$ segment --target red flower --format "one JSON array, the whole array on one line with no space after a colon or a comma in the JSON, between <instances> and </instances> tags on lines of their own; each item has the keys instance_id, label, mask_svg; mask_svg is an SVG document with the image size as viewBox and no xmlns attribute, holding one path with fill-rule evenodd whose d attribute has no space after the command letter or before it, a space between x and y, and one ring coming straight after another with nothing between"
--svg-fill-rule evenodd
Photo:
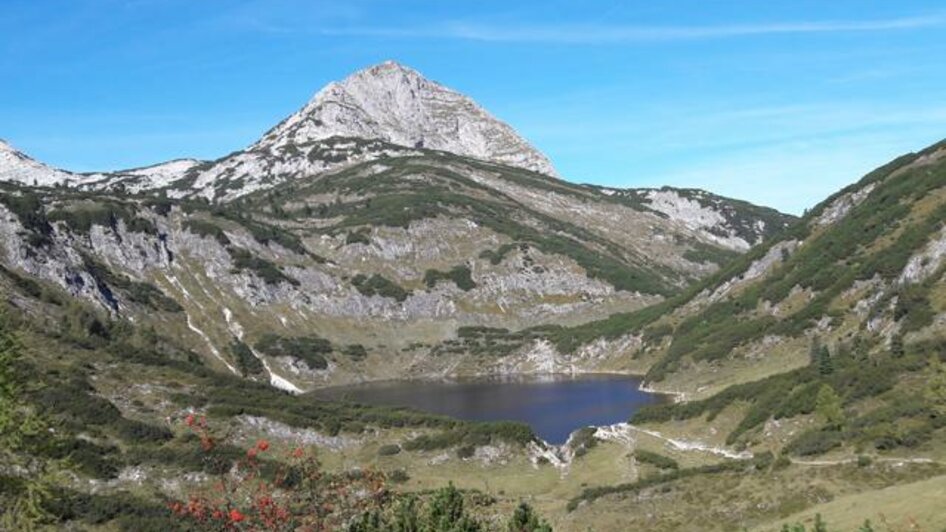
<instances>
[{"instance_id":1,"label":"red flower","mask_svg":"<svg viewBox=\"0 0 946 532\"><path fill-rule=\"evenodd\" d=\"M259 440L256 446L258 450L262 452L267 450L269 447L269 443L267 440L263 439L264 440Z\"/></svg>"},{"instance_id":2,"label":"red flower","mask_svg":"<svg viewBox=\"0 0 946 532\"><path fill-rule=\"evenodd\" d=\"M186 509L187 513L189 513L199 520L203 519L204 514L204 510L201 501L195 498L191 498L187 505Z\"/></svg>"},{"instance_id":3,"label":"red flower","mask_svg":"<svg viewBox=\"0 0 946 532\"><path fill-rule=\"evenodd\" d=\"M263 506L267 506L273 504L273 500L271 497L267 496L262 496L264 497L260 497L258 501L259 505Z\"/></svg>"},{"instance_id":4,"label":"red flower","mask_svg":"<svg viewBox=\"0 0 946 532\"><path fill-rule=\"evenodd\" d=\"M253 459L256 457L257 453L257 449L255 448L251 448L246 453L248 458Z\"/></svg>"},{"instance_id":5,"label":"red flower","mask_svg":"<svg viewBox=\"0 0 946 532\"><path fill-rule=\"evenodd\" d=\"M244 521L245 517L240 511L236 509L232 509L229 514L230 520L235 523Z\"/></svg>"},{"instance_id":6,"label":"red flower","mask_svg":"<svg viewBox=\"0 0 946 532\"><path fill-rule=\"evenodd\" d=\"M185 424L190 427L194 425L195 421L195 416L192 414L190 414L186 416L185 420Z\"/></svg>"},{"instance_id":7,"label":"red flower","mask_svg":"<svg viewBox=\"0 0 946 532\"><path fill-rule=\"evenodd\" d=\"M296 458L299 458L303 456L303 449L300 447L297 448L292 451L292 456Z\"/></svg>"}]
</instances>

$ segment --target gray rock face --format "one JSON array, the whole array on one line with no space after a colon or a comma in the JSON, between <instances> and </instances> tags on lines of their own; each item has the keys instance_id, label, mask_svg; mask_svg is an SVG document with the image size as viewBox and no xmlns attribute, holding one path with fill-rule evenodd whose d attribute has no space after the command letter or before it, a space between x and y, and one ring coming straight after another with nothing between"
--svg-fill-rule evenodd
<instances>
[{"instance_id":1,"label":"gray rock face","mask_svg":"<svg viewBox=\"0 0 946 532\"><path fill-rule=\"evenodd\" d=\"M333 82L318 92L308 104L265 135L253 148L273 151L288 144L300 144L337 136L382 140L404 146L440 150L526 169L553 176L558 176L549 160L522 138L508 125L496 119L469 98L428 79L411 69L390 61L357 72L340 82Z\"/></svg>"},{"instance_id":2,"label":"gray rock face","mask_svg":"<svg viewBox=\"0 0 946 532\"><path fill-rule=\"evenodd\" d=\"M715 245L737 251L744 251L779 232L797 218L771 209L715 195L704 190L667 187L657 188L634 188L624 189L602 188L603 193L660 215L673 222L699 234L704 239L710 241Z\"/></svg>"}]
</instances>

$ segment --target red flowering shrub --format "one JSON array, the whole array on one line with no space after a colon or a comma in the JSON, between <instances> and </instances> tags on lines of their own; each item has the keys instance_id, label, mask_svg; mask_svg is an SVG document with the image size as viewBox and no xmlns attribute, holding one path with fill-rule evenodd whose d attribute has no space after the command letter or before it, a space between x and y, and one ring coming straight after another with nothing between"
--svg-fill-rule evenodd
<instances>
[{"instance_id":1,"label":"red flowering shrub","mask_svg":"<svg viewBox=\"0 0 946 532\"><path fill-rule=\"evenodd\" d=\"M366 512L378 510L389 498L383 474L375 471L360 471L342 474L326 474L313 454L300 447L289 448L281 452L274 452L268 440L259 440L246 454L213 482L189 495L186 501L174 501L169 504L170 511L181 518L196 522L201 530L334 530L345 527L354 518ZM183 423L198 436L203 452L214 453L216 438L204 419L188 415Z\"/></svg>"},{"instance_id":2,"label":"red flowering shrub","mask_svg":"<svg viewBox=\"0 0 946 532\"><path fill-rule=\"evenodd\" d=\"M237 460L214 480L188 496L186 501L173 501L169 505L172 514L193 523L195 529L218 531L331 531L347 529L351 532L384 532L390 530L423 530L433 532L477 532L488 529L486 525L467 510L463 493L452 485L433 492L429 497L419 498L413 495L397 495L387 490L383 473L371 470L361 470L335 474L324 472L314 454L300 447L273 449L267 440L260 440ZM520 532L551 532L551 528L535 514L528 505L522 504L508 524L508 529ZM203 418L197 420L188 416L184 423L198 436L205 453L215 453L214 436Z\"/></svg>"}]
</instances>

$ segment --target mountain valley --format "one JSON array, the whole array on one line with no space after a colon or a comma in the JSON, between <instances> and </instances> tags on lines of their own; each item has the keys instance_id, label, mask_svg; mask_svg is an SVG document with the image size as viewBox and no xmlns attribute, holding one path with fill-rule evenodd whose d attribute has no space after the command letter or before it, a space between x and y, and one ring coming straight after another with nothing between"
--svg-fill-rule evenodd
<instances>
[{"instance_id":1,"label":"mountain valley","mask_svg":"<svg viewBox=\"0 0 946 532\"><path fill-rule=\"evenodd\" d=\"M8 466L0 471L0 501L13 517L88 529L185 529L166 509L221 477L250 449L312 447L326 472L379 471L391 484L390 493L427 496L446 485L459 487L468 508L492 530L526 501L557 530L779 530L794 523L811 524L818 513L844 531L883 515L893 530L915 519L930 531L946 526L940 499L920 495L946 491L946 326L946 146L942 143L902 156L821 202L800 218L695 188L623 189L573 183L561 178L546 156L468 98L394 62L386 62L324 87L311 101L248 147L212 161L183 159L138 169L83 174L52 168L2 142L0 151L0 283L6 300L0 332L0 400L12 413L1 417ZM626 422L577 429L562 446L544 442L522 423L463 421L402 408L324 400L307 391L373 381L613 372L641 376L644 390L673 398L629 413ZM213 462L198 448L210 439L222 462ZM286 462L272 453L264 469ZM341 524L355 529L357 513Z\"/></svg>"}]
</instances>

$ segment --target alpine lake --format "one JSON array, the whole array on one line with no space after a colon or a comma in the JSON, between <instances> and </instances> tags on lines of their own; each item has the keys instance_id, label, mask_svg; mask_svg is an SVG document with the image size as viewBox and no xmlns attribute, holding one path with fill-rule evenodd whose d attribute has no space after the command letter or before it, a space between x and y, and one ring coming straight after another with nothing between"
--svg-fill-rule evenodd
<instances>
[{"instance_id":1,"label":"alpine lake","mask_svg":"<svg viewBox=\"0 0 946 532\"><path fill-rule=\"evenodd\" d=\"M609 425L626 421L641 407L667 400L665 396L640 390L641 378L627 375L609 374L547 374L459 378L432 380L407 380L383 381L321 389L313 393L316 397L374 405L404 407L471 421L518 421L528 424L539 437L551 444L564 444L572 432L583 427Z\"/></svg>"}]
</instances>

